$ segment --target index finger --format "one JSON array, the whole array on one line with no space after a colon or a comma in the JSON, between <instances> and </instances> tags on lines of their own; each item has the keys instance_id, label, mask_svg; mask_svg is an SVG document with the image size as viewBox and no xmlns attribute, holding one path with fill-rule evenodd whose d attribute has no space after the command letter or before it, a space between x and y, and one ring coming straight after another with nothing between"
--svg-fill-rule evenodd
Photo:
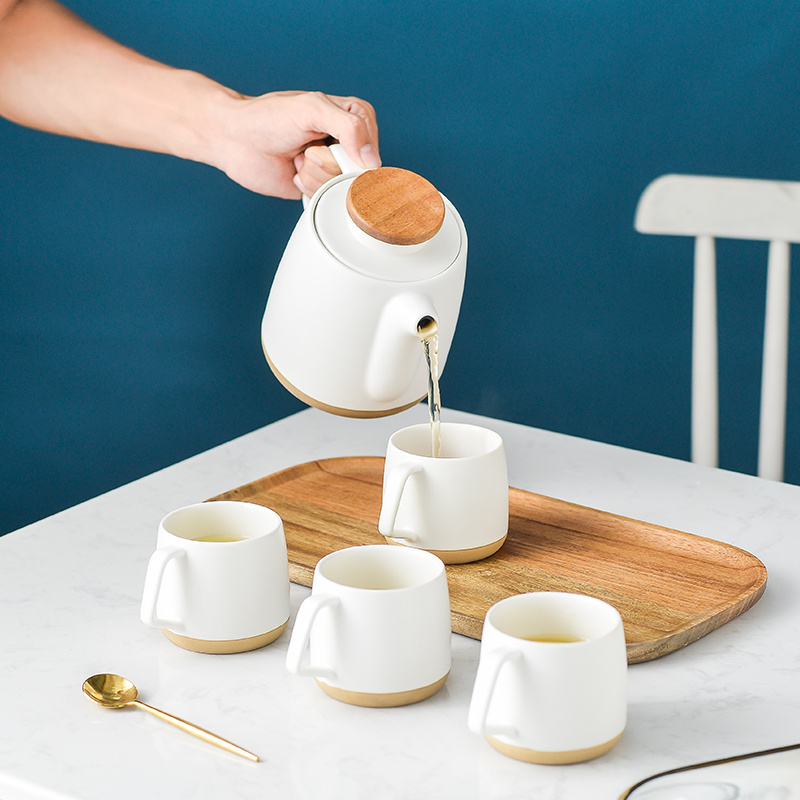
<instances>
[{"instance_id":1,"label":"index finger","mask_svg":"<svg viewBox=\"0 0 800 800\"><path fill-rule=\"evenodd\" d=\"M320 133L332 135L340 142L351 159L367 168L380 167L380 157L378 151L378 128L374 108L365 101L352 97L342 97L312 93L312 103L308 109L310 129Z\"/></svg>"}]
</instances>

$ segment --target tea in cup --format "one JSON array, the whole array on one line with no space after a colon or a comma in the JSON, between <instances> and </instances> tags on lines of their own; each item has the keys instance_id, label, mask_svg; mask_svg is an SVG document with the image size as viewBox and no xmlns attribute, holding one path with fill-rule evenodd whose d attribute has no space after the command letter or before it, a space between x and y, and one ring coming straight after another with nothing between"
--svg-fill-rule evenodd
<instances>
[{"instance_id":1,"label":"tea in cup","mask_svg":"<svg viewBox=\"0 0 800 800\"><path fill-rule=\"evenodd\" d=\"M378 545L364 545L344 549L322 557L315 569L311 595L300 605L287 652L287 669L295 674L315 677L321 689L335 699L358 706L387 707L406 705L432 696L444 685L451 667L451 628L449 598L444 564L438 557L424 551Z\"/></svg>"},{"instance_id":2,"label":"tea in cup","mask_svg":"<svg viewBox=\"0 0 800 800\"><path fill-rule=\"evenodd\" d=\"M486 614L482 636L480 660L468 714L468 727L472 732L484 735L497 750L516 759L541 764L568 764L590 760L610 750L622 736L627 716L626 690L627 660L622 618L614 607L592 596L557 592L536 592L508 597L492 606Z\"/></svg>"},{"instance_id":3,"label":"tea in cup","mask_svg":"<svg viewBox=\"0 0 800 800\"><path fill-rule=\"evenodd\" d=\"M432 456L430 427L422 423L393 433L388 443L385 463L379 531L391 542L431 551L448 564L465 563L488 557L501 547L508 533L509 503L507 464L502 438L495 432L479 426L457 423L441 423L441 456Z\"/></svg>"},{"instance_id":4,"label":"tea in cup","mask_svg":"<svg viewBox=\"0 0 800 800\"><path fill-rule=\"evenodd\" d=\"M214 501L184 507L165 516L159 526L156 549L148 563L141 607L141 619L145 624L162 629L169 640L186 649L206 653L234 653L257 649L275 640L286 627L290 615L288 559L282 520L273 510L253 503L237 501Z\"/></svg>"}]
</instances>

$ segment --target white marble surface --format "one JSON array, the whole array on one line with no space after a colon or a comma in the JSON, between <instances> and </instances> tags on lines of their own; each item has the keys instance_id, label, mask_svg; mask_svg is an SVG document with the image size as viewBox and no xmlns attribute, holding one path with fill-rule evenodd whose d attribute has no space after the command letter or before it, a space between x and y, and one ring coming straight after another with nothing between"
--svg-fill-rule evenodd
<instances>
[{"instance_id":1,"label":"white marble surface","mask_svg":"<svg viewBox=\"0 0 800 800\"><path fill-rule=\"evenodd\" d=\"M477 663L479 643L454 635L454 666L447 686L429 701L403 708L379 710L350 707L325 696L311 680L287 674L284 662L289 632L267 648L248 654L213 656L183 652L137 619L146 562L154 545L158 520L173 508L199 501L291 465L321 457L383 453L389 433L401 426L426 419L424 405L392 418L354 421L308 410L23 529L0 539L0 798L80 798L84 800L163 798L312 798L316 800L424 797L497 800L523 796L549 800L615 800L628 786L654 772L686 764L800 741L800 588L800 489L502 422L483 420L506 438L511 485L734 543L758 555L770 571L767 591L756 607L698 642L665 658L629 668L629 726L620 744L606 756L582 765L555 767L529 765L506 758L466 730L466 712ZM261 755L256 765L211 747L138 710L108 711L92 705L80 690L83 679L99 671L119 672L137 682L143 700L197 723ZM292 586L292 617L308 589ZM444 409L446 420L467 422L476 418Z\"/></svg>"}]
</instances>

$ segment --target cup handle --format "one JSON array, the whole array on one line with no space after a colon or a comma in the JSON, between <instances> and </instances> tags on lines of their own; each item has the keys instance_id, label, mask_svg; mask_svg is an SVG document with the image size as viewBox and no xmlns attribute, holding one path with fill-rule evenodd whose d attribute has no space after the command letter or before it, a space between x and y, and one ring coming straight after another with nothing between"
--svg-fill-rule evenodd
<instances>
[{"instance_id":1,"label":"cup handle","mask_svg":"<svg viewBox=\"0 0 800 800\"><path fill-rule=\"evenodd\" d=\"M478 669L469 707L467 726L471 732L488 736L502 735L514 736L519 733L515 727L499 725L487 726L487 719L499 675L503 666L507 663L512 663L520 660L521 656L518 651L511 649L506 649L490 653L489 658L483 657L479 663Z\"/></svg>"},{"instance_id":2,"label":"cup handle","mask_svg":"<svg viewBox=\"0 0 800 800\"><path fill-rule=\"evenodd\" d=\"M316 617L322 609L327 607L334 608L339 605L339 599L330 595L310 595L300 606L293 629L286 657L286 665L288 670L296 675L318 677L332 679L336 677L335 670L328 668L315 666L304 660L304 655L309 646L311 633Z\"/></svg>"},{"instance_id":3,"label":"cup handle","mask_svg":"<svg viewBox=\"0 0 800 800\"><path fill-rule=\"evenodd\" d=\"M186 553L183 549L174 547L158 548L152 555L148 563L139 618L148 626L159 628L168 628L180 633L184 626L180 620L169 620L158 617L157 610L158 600L161 589L164 572L168 563L173 559L186 559Z\"/></svg>"},{"instance_id":4,"label":"cup handle","mask_svg":"<svg viewBox=\"0 0 800 800\"><path fill-rule=\"evenodd\" d=\"M412 474L422 472L422 466L412 463L401 464L394 468L385 476L382 503L378 526L380 533L385 536L412 542L418 541L419 536L411 531L396 531L395 527L399 506L407 481Z\"/></svg>"}]
</instances>

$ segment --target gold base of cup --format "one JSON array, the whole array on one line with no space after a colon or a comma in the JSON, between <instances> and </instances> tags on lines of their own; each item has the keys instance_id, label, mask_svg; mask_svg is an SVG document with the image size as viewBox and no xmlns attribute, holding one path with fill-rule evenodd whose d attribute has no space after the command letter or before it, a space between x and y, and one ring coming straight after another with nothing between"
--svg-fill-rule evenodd
<instances>
[{"instance_id":1,"label":"gold base of cup","mask_svg":"<svg viewBox=\"0 0 800 800\"><path fill-rule=\"evenodd\" d=\"M494 737L486 737L488 742L501 753L512 758L530 763L549 765L565 765L588 761L603 755L614 747L622 736L622 732L609 741L594 747L560 752L538 751L509 744Z\"/></svg>"},{"instance_id":2,"label":"gold base of cup","mask_svg":"<svg viewBox=\"0 0 800 800\"><path fill-rule=\"evenodd\" d=\"M173 643L187 650L195 652L211 654L230 654L251 651L263 647L277 639L288 625L288 619L283 624L272 630L256 636L230 640L202 640L180 635L166 629L161 629L165 636Z\"/></svg>"},{"instance_id":3,"label":"gold base of cup","mask_svg":"<svg viewBox=\"0 0 800 800\"><path fill-rule=\"evenodd\" d=\"M324 692L335 699L353 705L375 708L383 708L394 707L412 704L424 700L438 692L445 683L449 675L449 671L445 676L431 684L417 689L391 693L368 693L351 691L331 686L319 679L315 679Z\"/></svg>"},{"instance_id":4,"label":"gold base of cup","mask_svg":"<svg viewBox=\"0 0 800 800\"><path fill-rule=\"evenodd\" d=\"M454 550L439 550L424 548L417 549L423 549L439 557L447 565L470 563L484 559L492 555L497 552L506 540L507 534L498 540L489 544L473 548ZM385 537L388 543L403 546L414 547L413 544L393 539L389 537Z\"/></svg>"}]
</instances>

